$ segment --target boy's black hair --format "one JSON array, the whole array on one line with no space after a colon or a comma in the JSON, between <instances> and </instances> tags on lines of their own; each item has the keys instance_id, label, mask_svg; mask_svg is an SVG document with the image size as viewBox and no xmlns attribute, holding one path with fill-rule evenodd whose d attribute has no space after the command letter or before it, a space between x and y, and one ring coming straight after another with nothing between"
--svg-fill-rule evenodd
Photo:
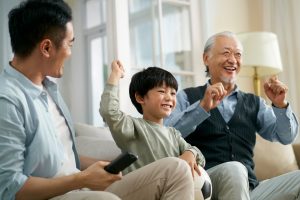
<instances>
[{"instance_id":1,"label":"boy's black hair","mask_svg":"<svg viewBox=\"0 0 300 200\"><path fill-rule=\"evenodd\" d=\"M156 87L162 86L164 84L169 87L174 88L177 92L178 88L178 84L177 81L173 75L169 72L161 68L157 67L148 67L148 68L141 71L133 75L129 88L129 92L130 98L133 104L136 108L139 113L143 114L142 106L136 101L135 94L137 94L143 97L147 94L148 91Z\"/></svg>"},{"instance_id":2,"label":"boy's black hair","mask_svg":"<svg viewBox=\"0 0 300 200\"><path fill-rule=\"evenodd\" d=\"M66 24L72 20L72 12L69 6L62 0L26 0L28 1L23 1L20 5L10 11L8 15L9 21L9 31L11 40L11 44L13 52L17 55L21 57L25 57L31 54L36 45L45 38L48 38L55 43L54 44L58 49L61 45L62 41L65 37L66 31Z\"/></svg>"}]
</instances>

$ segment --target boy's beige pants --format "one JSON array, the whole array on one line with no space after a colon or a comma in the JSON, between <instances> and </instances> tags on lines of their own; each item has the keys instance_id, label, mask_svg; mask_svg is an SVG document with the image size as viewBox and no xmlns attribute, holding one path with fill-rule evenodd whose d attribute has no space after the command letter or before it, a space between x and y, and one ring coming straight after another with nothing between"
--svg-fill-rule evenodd
<instances>
[{"instance_id":1,"label":"boy's beige pants","mask_svg":"<svg viewBox=\"0 0 300 200\"><path fill-rule=\"evenodd\" d=\"M81 190L73 191L58 197L53 198L50 200L120 200L118 199L127 200L178 200L194 200L194 184L190 169L186 162L178 158L164 158L145 166L126 175L119 181L117 181L111 185L104 191L91 191Z\"/></svg>"}]
</instances>

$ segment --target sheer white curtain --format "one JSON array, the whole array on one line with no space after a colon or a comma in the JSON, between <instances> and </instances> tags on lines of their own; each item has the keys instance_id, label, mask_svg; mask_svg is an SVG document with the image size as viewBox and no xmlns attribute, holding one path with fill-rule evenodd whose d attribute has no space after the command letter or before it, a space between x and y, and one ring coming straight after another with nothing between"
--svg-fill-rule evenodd
<instances>
[{"instance_id":1,"label":"sheer white curtain","mask_svg":"<svg viewBox=\"0 0 300 200\"><path fill-rule=\"evenodd\" d=\"M292 106L294 111L300 120L300 86L299 82L300 68L300 22L299 24L300 14L299 10L300 6L300 0L264 0L263 3L263 25L264 30L269 31L276 33L278 37L282 60L283 66L283 71L279 77L283 82L287 84L289 88L288 99Z\"/></svg>"}]
</instances>

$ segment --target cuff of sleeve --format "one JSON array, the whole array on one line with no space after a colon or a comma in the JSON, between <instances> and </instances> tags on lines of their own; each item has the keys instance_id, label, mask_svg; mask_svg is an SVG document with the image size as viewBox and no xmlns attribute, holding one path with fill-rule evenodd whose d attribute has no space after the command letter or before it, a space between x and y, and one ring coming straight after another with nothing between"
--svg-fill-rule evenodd
<instances>
[{"instance_id":1,"label":"cuff of sleeve","mask_svg":"<svg viewBox=\"0 0 300 200\"><path fill-rule=\"evenodd\" d=\"M192 152L195 158L196 158L198 153L197 152L196 150L192 149L188 149L185 151L189 151Z\"/></svg>"},{"instance_id":2,"label":"cuff of sleeve","mask_svg":"<svg viewBox=\"0 0 300 200\"><path fill-rule=\"evenodd\" d=\"M118 86L112 84L106 83L106 88L109 90L118 90Z\"/></svg>"},{"instance_id":3,"label":"cuff of sleeve","mask_svg":"<svg viewBox=\"0 0 300 200\"><path fill-rule=\"evenodd\" d=\"M192 148L190 148L185 151L190 151L194 154L196 161L198 164L199 165L204 168L204 167L206 163L206 161L204 156L200 151L199 153L196 149Z\"/></svg>"},{"instance_id":4,"label":"cuff of sleeve","mask_svg":"<svg viewBox=\"0 0 300 200\"><path fill-rule=\"evenodd\" d=\"M286 108L280 108L276 107L272 102L272 107L275 113L281 115L285 115L290 112L291 112L291 107L289 103L288 103Z\"/></svg>"},{"instance_id":5,"label":"cuff of sleeve","mask_svg":"<svg viewBox=\"0 0 300 200\"><path fill-rule=\"evenodd\" d=\"M279 108L275 107L272 103L272 107L274 112L277 117L286 117L290 119L292 119L294 115L290 104L288 103L287 107L285 108ZM281 119L278 120L281 121Z\"/></svg>"},{"instance_id":6,"label":"cuff of sleeve","mask_svg":"<svg viewBox=\"0 0 300 200\"><path fill-rule=\"evenodd\" d=\"M287 101L287 104L285 108L281 108L277 107L272 103L272 107L274 108L281 109L287 109L289 107L289 103Z\"/></svg>"}]
</instances>

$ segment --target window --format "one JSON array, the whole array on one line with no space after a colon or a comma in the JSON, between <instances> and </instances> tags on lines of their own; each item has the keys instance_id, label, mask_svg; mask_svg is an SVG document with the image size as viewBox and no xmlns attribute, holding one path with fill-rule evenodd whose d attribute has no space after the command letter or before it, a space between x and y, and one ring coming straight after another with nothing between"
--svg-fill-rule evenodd
<instances>
[{"instance_id":1,"label":"window","mask_svg":"<svg viewBox=\"0 0 300 200\"><path fill-rule=\"evenodd\" d=\"M86 25L84 33L87 47L87 54L89 77L89 88L88 92L89 102L89 122L96 126L104 126L104 123L99 113L99 106L100 98L104 88L105 83L107 79L107 49L106 26L106 0L86 0L85 5L85 17Z\"/></svg>"},{"instance_id":2,"label":"window","mask_svg":"<svg viewBox=\"0 0 300 200\"><path fill-rule=\"evenodd\" d=\"M194 39L200 37L199 31L198 18L199 17L198 0L81 0L70 0L73 4L76 15L74 16L75 32L77 29L76 40L79 48L75 50L72 59L72 82L68 83L70 86L70 91L77 91L69 96L71 111L75 120L85 122L97 126L105 126L105 125L99 113L99 102L106 82L111 61L116 58L120 59L126 68L126 75L121 84L119 92L120 98L120 106L121 110L130 115L139 116L131 102L128 93L129 84L132 74L148 66L157 66L168 70L174 74L179 83L180 89L194 85L196 75L201 61L198 57L199 53L199 39ZM80 88L75 86L79 76L82 77L84 72L85 79ZM78 63L83 65L82 68L73 69Z\"/></svg>"},{"instance_id":3,"label":"window","mask_svg":"<svg viewBox=\"0 0 300 200\"><path fill-rule=\"evenodd\" d=\"M155 65L166 69L173 73L176 77L181 88L184 88L193 85L193 80L194 76L192 64L191 32L191 4L189 0L129 0L130 47L131 49L131 62L133 66L136 66L134 70L138 71L142 68Z\"/></svg>"}]
</instances>

